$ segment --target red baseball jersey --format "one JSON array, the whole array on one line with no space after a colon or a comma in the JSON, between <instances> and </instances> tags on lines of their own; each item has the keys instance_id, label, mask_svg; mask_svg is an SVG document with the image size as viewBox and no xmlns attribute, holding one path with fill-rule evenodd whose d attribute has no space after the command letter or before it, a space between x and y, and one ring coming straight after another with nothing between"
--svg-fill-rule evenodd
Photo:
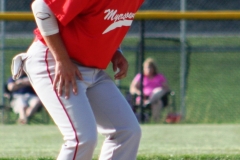
<instances>
[{"instance_id":1,"label":"red baseball jersey","mask_svg":"<svg viewBox=\"0 0 240 160\"><path fill-rule=\"evenodd\" d=\"M88 67L94 67L102 69L106 68L110 62L113 55L119 46L126 34L134 18L135 14L143 2L143 0L123 0L119 1L115 0L95 0L91 1L87 0L45 0L46 3L50 8L57 18L58 20L60 32L68 52L69 56L73 59L77 61L81 64ZM37 35L38 39L45 43L38 29L36 29L35 34Z\"/></svg>"}]
</instances>

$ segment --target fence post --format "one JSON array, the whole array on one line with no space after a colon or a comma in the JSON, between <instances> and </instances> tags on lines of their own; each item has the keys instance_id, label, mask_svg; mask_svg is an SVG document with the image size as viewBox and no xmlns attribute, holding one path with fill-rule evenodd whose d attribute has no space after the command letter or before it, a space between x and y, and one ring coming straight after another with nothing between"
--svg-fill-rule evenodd
<instances>
[{"instance_id":1,"label":"fence post","mask_svg":"<svg viewBox=\"0 0 240 160\"><path fill-rule=\"evenodd\" d=\"M141 122L144 123L144 100L143 85L143 65L142 65L144 60L145 48L145 44L144 40L145 41L144 37L145 33L145 22L146 21L142 20L140 22L140 44L139 65L141 76L140 91L141 89L141 100L140 104L141 110Z\"/></svg>"},{"instance_id":2,"label":"fence post","mask_svg":"<svg viewBox=\"0 0 240 160\"><path fill-rule=\"evenodd\" d=\"M1 31L0 29L1 40L0 44L1 48L0 58L1 62L0 62L1 64L0 69L1 67L0 72L1 70L0 76L1 74L1 81L0 79L1 85L1 94L0 92L1 98L1 103L3 106L4 102L4 95L3 97L4 92L4 88L5 74L4 70L5 68L5 64L4 66L5 62L4 63L5 59L4 53L5 43L5 23L4 21L0 21L0 23ZM5 10L5 0L1 0L0 3L0 8L1 12L4 12Z\"/></svg>"},{"instance_id":3,"label":"fence post","mask_svg":"<svg viewBox=\"0 0 240 160\"><path fill-rule=\"evenodd\" d=\"M181 20L180 23L180 33L181 51L180 74L180 105L181 113L183 117L184 118L186 114L185 94L186 92L186 54L187 56L186 49L186 22L185 20ZM181 12L185 12L186 8L186 0L181 0Z\"/></svg>"}]
</instances>

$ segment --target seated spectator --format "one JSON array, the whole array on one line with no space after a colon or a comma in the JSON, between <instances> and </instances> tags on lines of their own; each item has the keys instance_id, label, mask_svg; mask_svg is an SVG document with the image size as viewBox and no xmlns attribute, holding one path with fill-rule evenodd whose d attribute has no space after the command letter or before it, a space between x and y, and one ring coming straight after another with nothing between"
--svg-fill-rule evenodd
<instances>
[{"instance_id":1,"label":"seated spectator","mask_svg":"<svg viewBox=\"0 0 240 160\"><path fill-rule=\"evenodd\" d=\"M31 117L38 108L39 107L41 106L41 103L38 97L32 87L27 76L26 76L25 72L23 72L20 78L16 80L14 80L11 78L9 78L7 85L7 89L11 92L12 96L12 100L11 100L10 104L16 114L19 114L19 119L16 121L20 124L27 124L29 117Z\"/></svg>"},{"instance_id":2,"label":"seated spectator","mask_svg":"<svg viewBox=\"0 0 240 160\"><path fill-rule=\"evenodd\" d=\"M144 61L143 66L143 70L144 74L143 81L143 89L144 105L146 105L150 104L151 108L152 116L152 121L157 122L159 122L161 109L163 108L163 103L161 99L166 93L170 91L167 81L164 75L160 73L158 73L156 64L152 58L148 58ZM138 105L139 105L141 101L141 89L140 91L141 83L141 73L138 73L134 78L131 83L130 88L130 93L133 95L137 95L136 102L134 102Z\"/></svg>"}]
</instances>

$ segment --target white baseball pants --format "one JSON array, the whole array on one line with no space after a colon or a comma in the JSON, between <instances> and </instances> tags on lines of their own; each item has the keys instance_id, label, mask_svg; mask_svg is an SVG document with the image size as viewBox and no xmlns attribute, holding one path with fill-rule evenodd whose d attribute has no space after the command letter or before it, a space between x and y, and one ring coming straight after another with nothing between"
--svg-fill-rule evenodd
<instances>
[{"instance_id":1,"label":"white baseball pants","mask_svg":"<svg viewBox=\"0 0 240 160\"><path fill-rule=\"evenodd\" d=\"M55 66L55 61L51 53L46 46L39 41L35 41L30 47L27 52L27 58L24 64L24 68L34 88L42 102L46 108L62 134L65 142L62 147L57 159L60 160L91 160L97 141L97 131L106 136L99 158L101 160L135 160L140 140L141 134L140 126L129 105L110 77L102 70L84 67L77 65L83 77L83 81L77 79L78 91L78 95L71 94L69 99L65 100L64 96L60 97L57 94L53 89L53 85Z\"/></svg>"}]
</instances>

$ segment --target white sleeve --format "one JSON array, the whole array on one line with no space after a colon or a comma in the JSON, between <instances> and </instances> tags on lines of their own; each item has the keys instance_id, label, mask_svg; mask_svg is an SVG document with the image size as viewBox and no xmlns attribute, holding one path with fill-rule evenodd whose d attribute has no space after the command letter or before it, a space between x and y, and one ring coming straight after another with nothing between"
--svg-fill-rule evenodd
<instances>
[{"instance_id":1,"label":"white sleeve","mask_svg":"<svg viewBox=\"0 0 240 160\"><path fill-rule=\"evenodd\" d=\"M43 36L47 36L55 34L59 32L58 24L56 18L50 9L44 1L45 0L35 0L32 4L32 9L35 20L38 27L42 35Z\"/></svg>"}]
</instances>

